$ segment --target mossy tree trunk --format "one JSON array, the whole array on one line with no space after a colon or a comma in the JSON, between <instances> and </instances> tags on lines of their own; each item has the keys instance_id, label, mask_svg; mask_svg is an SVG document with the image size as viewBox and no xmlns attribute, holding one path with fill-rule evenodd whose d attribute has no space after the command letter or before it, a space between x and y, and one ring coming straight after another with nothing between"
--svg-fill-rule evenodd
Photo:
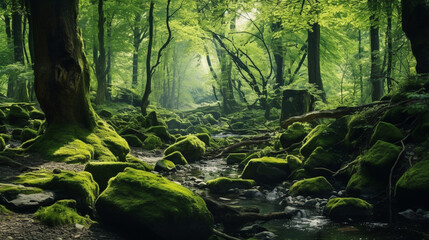
<instances>
[{"instance_id":1,"label":"mossy tree trunk","mask_svg":"<svg viewBox=\"0 0 429 240\"><path fill-rule=\"evenodd\" d=\"M322 80L321 76L320 61L320 26L317 22L312 25L312 29L308 31L308 73L309 83L314 84L318 90L321 90L319 95L323 101L326 101L326 94L325 94Z\"/></svg>"},{"instance_id":2,"label":"mossy tree trunk","mask_svg":"<svg viewBox=\"0 0 429 240\"><path fill-rule=\"evenodd\" d=\"M376 101L380 100L384 93L384 80L381 67L380 49L379 28L379 18L375 13L370 16L370 24L371 22L370 31L370 38L371 60L371 76L370 76L372 88L372 101ZM369 0L368 3L371 10L375 12L378 8L378 4L376 0Z\"/></svg>"},{"instance_id":3,"label":"mossy tree trunk","mask_svg":"<svg viewBox=\"0 0 429 240\"><path fill-rule=\"evenodd\" d=\"M107 85L106 78L106 56L104 35L105 35L104 25L105 21L104 12L104 0L99 0L98 3L98 55L95 64L97 81L98 85L97 90L95 102L98 106L104 104L106 92Z\"/></svg>"},{"instance_id":4,"label":"mossy tree trunk","mask_svg":"<svg viewBox=\"0 0 429 240\"><path fill-rule=\"evenodd\" d=\"M425 0L402 0L402 23L403 29L407 36L410 40L412 48L413 53L416 58L417 62L416 71L420 74L429 74L429 24L428 26L429 18L429 3Z\"/></svg>"}]
</instances>

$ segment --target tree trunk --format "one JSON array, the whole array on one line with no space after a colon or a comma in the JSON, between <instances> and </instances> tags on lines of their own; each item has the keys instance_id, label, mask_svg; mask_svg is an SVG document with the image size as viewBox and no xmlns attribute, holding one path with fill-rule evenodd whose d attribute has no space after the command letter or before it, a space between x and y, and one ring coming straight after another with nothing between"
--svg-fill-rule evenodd
<instances>
[{"instance_id":1,"label":"tree trunk","mask_svg":"<svg viewBox=\"0 0 429 240\"><path fill-rule=\"evenodd\" d=\"M112 78L111 74L112 56L112 48L111 44L112 36L112 28L113 16L107 23L107 39L108 43L107 52L107 68L109 71L107 72L106 79L107 84L106 93L106 99L107 101L111 101L112 99Z\"/></svg>"},{"instance_id":2,"label":"tree trunk","mask_svg":"<svg viewBox=\"0 0 429 240\"><path fill-rule=\"evenodd\" d=\"M281 37L279 37L272 40L273 52L275 62L276 66L276 83L274 87L276 91L277 94L281 93L280 92L280 88L285 85L284 84L284 56L283 58L284 53L283 42ZM277 22L272 24L271 25L271 29L274 33L282 30L281 23L282 22Z\"/></svg>"},{"instance_id":3,"label":"tree trunk","mask_svg":"<svg viewBox=\"0 0 429 240\"><path fill-rule=\"evenodd\" d=\"M384 80L382 76L381 63L380 53L379 32L379 19L375 14L370 16L370 21L371 25L370 30L370 34L371 56L371 75L370 80L371 78L372 92L372 101L376 101L380 100L384 93ZM374 12L376 9L376 0L369 0L370 7Z\"/></svg>"},{"instance_id":4,"label":"tree trunk","mask_svg":"<svg viewBox=\"0 0 429 240\"><path fill-rule=\"evenodd\" d=\"M99 0L98 3L98 43L99 55L96 64L96 73L97 81L98 85L97 90L95 102L98 106L104 104L107 85L106 82L106 56L104 34L104 26L105 20L103 7L104 3L104 0Z\"/></svg>"},{"instance_id":5,"label":"tree trunk","mask_svg":"<svg viewBox=\"0 0 429 240\"><path fill-rule=\"evenodd\" d=\"M429 24L428 26L429 18L429 6L426 0L402 0L402 23L403 29L407 36L410 40L412 48L413 53L417 61L416 71L420 74L429 74Z\"/></svg>"},{"instance_id":6,"label":"tree trunk","mask_svg":"<svg viewBox=\"0 0 429 240\"><path fill-rule=\"evenodd\" d=\"M393 87L392 84L392 75L393 55L393 49L392 30L392 6L389 6L387 24L386 39L387 37L387 63L386 76L388 92L391 92Z\"/></svg>"},{"instance_id":7,"label":"tree trunk","mask_svg":"<svg viewBox=\"0 0 429 240\"><path fill-rule=\"evenodd\" d=\"M359 42L358 49L359 47L358 52L359 68L360 92L360 98L362 104L364 102L364 98L363 81L363 75L362 58L363 49L362 46L362 37L361 30L359 30L358 33L358 44Z\"/></svg>"},{"instance_id":8,"label":"tree trunk","mask_svg":"<svg viewBox=\"0 0 429 240\"><path fill-rule=\"evenodd\" d=\"M308 31L308 73L309 83L314 84L318 90L322 91L319 96L324 101L326 101L326 94L325 94L322 80L321 76L320 61L320 26L318 23L314 23L311 30Z\"/></svg>"},{"instance_id":9,"label":"tree trunk","mask_svg":"<svg viewBox=\"0 0 429 240\"><path fill-rule=\"evenodd\" d=\"M152 78L151 59L152 54L153 36L153 15L154 3L152 0L150 3L148 22L149 22L149 32L148 47L146 61L146 82L145 91L142 98L142 102L141 109L142 115L146 116L147 114L147 108L149 104L149 96L151 92L151 83Z\"/></svg>"}]
</instances>

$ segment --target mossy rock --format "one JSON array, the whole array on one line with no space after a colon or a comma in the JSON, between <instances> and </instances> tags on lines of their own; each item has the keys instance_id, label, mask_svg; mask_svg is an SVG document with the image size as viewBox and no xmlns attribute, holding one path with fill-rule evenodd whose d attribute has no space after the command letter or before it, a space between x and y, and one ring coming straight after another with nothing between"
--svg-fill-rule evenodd
<instances>
[{"instance_id":1,"label":"mossy rock","mask_svg":"<svg viewBox=\"0 0 429 240\"><path fill-rule=\"evenodd\" d=\"M21 185L10 184L6 184L0 183L0 196L7 200L11 200L16 198L19 194L30 194L41 193L44 191L40 188L32 187L28 187ZM0 198L0 202L2 201Z\"/></svg>"},{"instance_id":2,"label":"mossy rock","mask_svg":"<svg viewBox=\"0 0 429 240\"><path fill-rule=\"evenodd\" d=\"M394 143L401 140L404 137L400 130L397 127L390 123L380 121L377 125L372 135L370 141L371 146L379 140L381 140L387 142Z\"/></svg>"},{"instance_id":3,"label":"mossy rock","mask_svg":"<svg viewBox=\"0 0 429 240\"><path fill-rule=\"evenodd\" d=\"M21 128L17 128L13 129L11 133L12 139L16 140L20 140L21 138L21 134L23 129Z\"/></svg>"},{"instance_id":4,"label":"mossy rock","mask_svg":"<svg viewBox=\"0 0 429 240\"><path fill-rule=\"evenodd\" d=\"M6 148L6 144L4 139L2 139L4 138L0 136L0 151L2 151Z\"/></svg>"},{"instance_id":5,"label":"mossy rock","mask_svg":"<svg viewBox=\"0 0 429 240\"><path fill-rule=\"evenodd\" d=\"M407 112L406 109L406 107L402 106L396 106L398 107L394 107L386 111L381 119L384 122L386 122L394 124L400 124L410 116Z\"/></svg>"},{"instance_id":6,"label":"mossy rock","mask_svg":"<svg viewBox=\"0 0 429 240\"><path fill-rule=\"evenodd\" d=\"M130 154L129 153L126 157L126 162L132 163L136 163L144 166L147 172L148 171L152 171L154 168L154 167L150 165L145 162L142 161L138 158Z\"/></svg>"},{"instance_id":7,"label":"mossy rock","mask_svg":"<svg viewBox=\"0 0 429 240\"><path fill-rule=\"evenodd\" d=\"M400 147L390 143L379 140L370 148L370 150L363 155L360 161L362 167L366 170L373 176L378 176L378 178L383 178L387 176L390 172L391 168L396 160L401 150Z\"/></svg>"},{"instance_id":8,"label":"mossy rock","mask_svg":"<svg viewBox=\"0 0 429 240\"><path fill-rule=\"evenodd\" d=\"M306 172L306 170L302 168L297 170L293 173L292 178L294 180L300 180L308 178L310 178L310 174Z\"/></svg>"},{"instance_id":9,"label":"mossy rock","mask_svg":"<svg viewBox=\"0 0 429 240\"><path fill-rule=\"evenodd\" d=\"M110 180L107 188L99 197L96 204L97 213L102 221L133 235L140 236L143 232L146 239L189 239L193 240L206 239L211 235L213 226L213 219L211 214L208 210L203 199L189 190L158 175L151 173L130 168L126 168L124 172L119 173L117 176Z\"/></svg>"},{"instance_id":10,"label":"mossy rock","mask_svg":"<svg viewBox=\"0 0 429 240\"><path fill-rule=\"evenodd\" d=\"M328 176L333 175L326 170L322 170L318 168L323 168L328 169L335 172L336 171L341 167L341 161L339 157L335 154L325 150L321 147L317 147L308 158L305 162L304 164L304 168L308 174L309 173L312 176Z\"/></svg>"},{"instance_id":11,"label":"mossy rock","mask_svg":"<svg viewBox=\"0 0 429 240\"><path fill-rule=\"evenodd\" d=\"M170 161L177 165L184 165L188 164L188 163L184 156L179 151L175 151L162 158Z\"/></svg>"},{"instance_id":12,"label":"mossy rock","mask_svg":"<svg viewBox=\"0 0 429 240\"><path fill-rule=\"evenodd\" d=\"M175 165L172 161L165 159L161 159L156 162L154 170L158 172L169 172L177 170Z\"/></svg>"},{"instance_id":13,"label":"mossy rock","mask_svg":"<svg viewBox=\"0 0 429 240\"><path fill-rule=\"evenodd\" d=\"M346 191L349 195L354 196L367 196L377 194L381 192L385 191L387 185L387 180L381 180L373 176L363 169L359 167L358 171L352 175L348 182L346 187Z\"/></svg>"},{"instance_id":14,"label":"mossy rock","mask_svg":"<svg viewBox=\"0 0 429 240\"><path fill-rule=\"evenodd\" d=\"M283 148L287 148L291 146L292 144L300 142L307 136L310 131L310 129L305 125L301 123L297 122L289 126L285 132L281 134L280 138L280 142Z\"/></svg>"},{"instance_id":15,"label":"mossy rock","mask_svg":"<svg viewBox=\"0 0 429 240\"><path fill-rule=\"evenodd\" d=\"M99 193L99 187L92 177L91 173L83 171L82 172L64 171L59 170L59 172L55 173L45 170L40 170L22 174L16 177L15 183L39 188L56 192L60 198L69 199L67 198L74 199L77 201L79 209L85 212L90 212L93 208L96 199Z\"/></svg>"},{"instance_id":16,"label":"mossy rock","mask_svg":"<svg viewBox=\"0 0 429 240\"><path fill-rule=\"evenodd\" d=\"M212 125L217 124L218 124L218 122L214 117L213 115L209 113L210 114L206 114L203 118L203 121L206 123L208 123Z\"/></svg>"},{"instance_id":17,"label":"mossy rock","mask_svg":"<svg viewBox=\"0 0 429 240\"><path fill-rule=\"evenodd\" d=\"M12 105L10 108L10 109L7 116L9 123L12 125L23 127L24 126L28 123L28 119L30 118L30 115L28 111L18 105Z\"/></svg>"},{"instance_id":18,"label":"mossy rock","mask_svg":"<svg viewBox=\"0 0 429 240\"><path fill-rule=\"evenodd\" d=\"M175 138L171 135L170 134L165 126L153 126L146 130L146 132L151 133L152 133L162 139L163 141L168 142L174 142L175 140Z\"/></svg>"},{"instance_id":19,"label":"mossy rock","mask_svg":"<svg viewBox=\"0 0 429 240\"><path fill-rule=\"evenodd\" d=\"M311 178L298 181L293 184L289 190L289 195L294 196L299 196L299 195L303 196L324 197L328 197L334 189L333 188L331 184L327 181L325 177L320 176L320 177Z\"/></svg>"},{"instance_id":20,"label":"mossy rock","mask_svg":"<svg viewBox=\"0 0 429 240\"><path fill-rule=\"evenodd\" d=\"M239 165L239 169L244 169L244 168L250 160L257 158L261 158L262 156L261 152L254 152L256 153L252 153L246 157L243 161L241 161Z\"/></svg>"},{"instance_id":21,"label":"mossy rock","mask_svg":"<svg viewBox=\"0 0 429 240\"><path fill-rule=\"evenodd\" d=\"M226 161L228 165L231 165L238 164L244 160L245 159L247 155L244 153L231 153L227 156Z\"/></svg>"},{"instance_id":22,"label":"mossy rock","mask_svg":"<svg viewBox=\"0 0 429 240\"><path fill-rule=\"evenodd\" d=\"M80 224L87 227L94 223L88 216L84 217L80 215L76 212L76 200L59 200L54 204L50 206L46 207L42 207L34 214L36 218L45 224L52 227L66 225L76 224Z\"/></svg>"},{"instance_id":23,"label":"mossy rock","mask_svg":"<svg viewBox=\"0 0 429 240\"><path fill-rule=\"evenodd\" d=\"M92 174L94 180L99 184L100 192L104 190L107 186L109 179L115 176L120 172L124 171L125 168L130 167L136 169L147 171L153 170L152 168L148 168L144 164L140 163L120 162L90 162L86 165L84 170Z\"/></svg>"},{"instance_id":24,"label":"mossy rock","mask_svg":"<svg viewBox=\"0 0 429 240\"><path fill-rule=\"evenodd\" d=\"M125 128L127 129L123 129L120 133L121 136L129 135L133 135L137 136L140 140L141 142L145 142L144 141L148 136L148 135L142 132L132 128Z\"/></svg>"},{"instance_id":25,"label":"mossy rock","mask_svg":"<svg viewBox=\"0 0 429 240\"><path fill-rule=\"evenodd\" d=\"M274 183L279 183L287 179L291 171L290 167L288 163L285 159L281 159L270 157L259 158L250 160L245 167L242 172L241 177L244 179L252 179L258 182L271 184Z\"/></svg>"},{"instance_id":26,"label":"mossy rock","mask_svg":"<svg viewBox=\"0 0 429 240\"><path fill-rule=\"evenodd\" d=\"M205 133L199 133L194 135L206 144L206 146L210 146L211 138L209 134Z\"/></svg>"},{"instance_id":27,"label":"mossy rock","mask_svg":"<svg viewBox=\"0 0 429 240\"><path fill-rule=\"evenodd\" d=\"M145 140L143 143L143 149L149 150L158 149L156 148L161 148L163 144L161 138L160 138L157 136L153 135L149 135Z\"/></svg>"},{"instance_id":28,"label":"mossy rock","mask_svg":"<svg viewBox=\"0 0 429 240\"><path fill-rule=\"evenodd\" d=\"M325 149L329 149L333 147L344 140L345 135L346 131L340 133L332 128L326 125L321 124L317 126L305 137L303 146L301 147L300 152L303 156L307 157L319 146ZM342 147L337 147L340 148Z\"/></svg>"},{"instance_id":29,"label":"mossy rock","mask_svg":"<svg viewBox=\"0 0 429 240\"><path fill-rule=\"evenodd\" d=\"M134 147L140 147L140 149L143 145L142 141L136 136L134 135L122 135L122 136L127 142L129 146Z\"/></svg>"},{"instance_id":30,"label":"mossy rock","mask_svg":"<svg viewBox=\"0 0 429 240\"><path fill-rule=\"evenodd\" d=\"M411 135L411 139L416 142L423 142L429 139L429 112L424 114L423 115L418 117L416 121L417 122L416 126L412 131Z\"/></svg>"},{"instance_id":31,"label":"mossy rock","mask_svg":"<svg viewBox=\"0 0 429 240\"><path fill-rule=\"evenodd\" d=\"M7 216L12 214L14 213L9 210L4 206L0 204L0 215ZM0 220L1 222L1 218Z\"/></svg>"},{"instance_id":32,"label":"mossy rock","mask_svg":"<svg viewBox=\"0 0 429 240\"><path fill-rule=\"evenodd\" d=\"M182 123L179 119L175 118L173 118L166 121L166 123L167 125L170 130L173 129L178 129L182 127Z\"/></svg>"},{"instance_id":33,"label":"mossy rock","mask_svg":"<svg viewBox=\"0 0 429 240\"><path fill-rule=\"evenodd\" d=\"M329 200L324 209L323 214L336 221L342 221L350 219L357 221L367 220L371 218L373 214L373 206L367 202L361 199L357 198L333 198Z\"/></svg>"},{"instance_id":34,"label":"mossy rock","mask_svg":"<svg viewBox=\"0 0 429 240\"><path fill-rule=\"evenodd\" d=\"M154 111L151 112L147 115L145 119L146 121L146 126L158 126L163 124L158 120L157 113Z\"/></svg>"},{"instance_id":35,"label":"mossy rock","mask_svg":"<svg viewBox=\"0 0 429 240\"><path fill-rule=\"evenodd\" d=\"M395 196L401 208L410 208L415 209L419 208L428 209L429 207L429 159L425 160L417 163L403 174L396 184L395 192Z\"/></svg>"},{"instance_id":36,"label":"mossy rock","mask_svg":"<svg viewBox=\"0 0 429 240\"><path fill-rule=\"evenodd\" d=\"M36 110L32 110L29 114L29 115L31 119L35 119L44 120L45 118L45 116L43 112Z\"/></svg>"},{"instance_id":37,"label":"mossy rock","mask_svg":"<svg viewBox=\"0 0 429 240\"><path fill-rule=\"evenodd\" d=\"M21 141L24 142L28 141L29 140L37 137L38 135L37 131L34 130L29 128L24 128L21 133Z\"/></svg>"},{"instance_id":38,"label":"mossy rock","mask_svg":"<svg viewBox=\"0 0 429 240\"><path fill-rule=\"evenodd\" d=\"M193 135L187 135L186 138L172 145L165 150L164 154L167 155L173 152L177 151L181 152L188 162L194 162L198 160L204 155L206 148L205 143L200 140L200 139Z\"/></svg>"},{"instance_id":39,"label":"mossy rock","mask_svg":"<svg viewBox=\"0 0 429 240\"><path fill-rule=\"evenodd\" d=\"M106 123L100 120L95 128L91 130L74 125L52 125L48 127L44 135L37 140L29 149L31 151L38 152L50 160L71 163L85 163L90 160L109 161L125 161L126 157L130 150L127 141L121 137Z\"/></svg>"},{"instance_id":40,"label":"mossy rock","mask_svg":"<svg viewBox=\"0 0 429 240\"><path fill-rule=\"evenodd\" d=\"M207 181L207 186L209 189L211 193L219 194L223 194L228 193L229 190L234 189L249 189L253 187L256 184L254 180L242 179L233 179L225 177L220 177L215 179Z\"/></svg>"},{"instance_id":41,"label":"mossy rock","mask_svg":"<svg viewBox=\"0 0 429 240\"><path fill-rule=\"evenodd\" d=\"M102 110L98 113L99 116L105 119L109 119L114 115L109 111L104 109Z\"/></svg>"}]
</instances>

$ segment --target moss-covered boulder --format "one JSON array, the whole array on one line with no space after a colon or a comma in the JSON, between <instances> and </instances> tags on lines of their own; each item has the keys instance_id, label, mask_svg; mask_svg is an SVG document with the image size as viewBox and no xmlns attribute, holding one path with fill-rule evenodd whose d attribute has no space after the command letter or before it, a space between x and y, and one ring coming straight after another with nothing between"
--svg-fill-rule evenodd
<instances>
[{"instance_id":1,"label":"moss-covered boulder","mask_svg":"<svg viewBox=\"0 0 429 240\"><path fill-rule=\"evenodd\" d=\"M136 169L147 171L150 171L154 169L148 167L141 163L119 162L90 162L86 165L84 170L92 174L94 180L99 184L100 192L104 190L107 186L108 181L115 176L120 172L124 171L125 168L130 167Z\"/></svg>"},{"instance_id":2,"label":"moss-covered boulder","mask_svg":"<svg viewBox=\"0 0 429 240\"><path fill-rule=\"evenodd\" d=\"M114 115L109 111L104 109L102 110L98 113L99 116L105 119L109 119Z\"/></svg>"},{"instance_id":3,"label":"moss-covered boulder","mask_svg":"<svg viewBox=\"0 0 429 240\"><path fill-rule=\"evenodd\" d=\"M247 189L251 188L255 185L255 181L254 180L242 179L233 179L225 177L219 177L219 178L211 180L207 182L207 186L209 189L211 193L219 194L223 194L228 193L229 190L234 189Z\"/></svg>"},{"instance_id":4,"label":"moss-covered boulder","mask_svg":"<svg viewBox=\"0 0 429 240\"><path fill-rule=\"evenodd\" d=\"M14 199L20 194L30 194L41 193L44 191L40 188L32 187L28 187L21 185L10 184L6 184L0 183L0 196L3 198L0 198L0 204L2 201L2 199L9 200L7 201Z\"/></svg>"},{"instance_id":5,"label":"moss-covered boulder","mask_svg":"<svg viewBox=\"0 0 429 240\"><path fill-rule=\"evenodd\" d=\"M415 209L419 208L428 209L429 207L429 159L425 160L417 163L411 168L403 174L396 184L395 192L395 196L398 201L399 205L403 208L410 208Z\"/></svg>"},{"instance_id":6,"label":"moss-covered boulder","mask_svg":"<svg viewBox=\"0 0 429 240\"><path fill-rule=\"evenodd\" d=\"M304 165L304 169L313 176L328 176L332 174L326 170L322 170L321 168L328 169L332 171L337 171L341 166L341 159L335 154L331 152L325 150L321 147L317 147L308 158L305 162Z\"/></svg>"},{"instance_id":7,"label":"moss-covered boulder","mask_svg":"<svg viewBox=\"0 0 429 240\"><path fill-rule=\"evenodd\" d=\"M90 212L95 204L95 201L99 193L99 187L89 172L81 171L83 172L78 172L55 170L52 172L45 170L40 170L23 174L16 177L15 183L22 184L28 186L37 187L42 189L54 191L59 199L74 199L77 201L79 209L86 212Z\"/></svg>"},{"instance_id":8,"label":"moss-covered boulder","mask_svg":"<svg viewBox=\"0 0 429 240\"><path fill-rule=\"evenodd\" d=\"M416 142L421 142L425 141L429 139L429 112L427 112L417 118L416 123L417 123L415 128L412 131L411 135L411 139Z\"/></svg>"},{"instance_id":9,"label":"moss-covered boulder","mask_svg":"<svg viewBox=\"0 0 429 240\"><path fill-rule=\"evenodd\" d=\"M147 133L152 133L162 139L163 141L168 142L174 142L175 140L175 138L170 134L165 126L153 126L146 130Z\"/></svg>"},{"instance_id":10,"label":"moss-covered boulder","mask_svg":"<svg viewBox=\"0 0 429 240\"><path fill-rule=\"evenodd\" d=\"M21 128L16 128L12 130L11 135L12 139L16 140L20 140L21 138L21 134L23 129Z\"/></svg>"},{"instance_id":11,"label":"moss-covered boulder","mask_svg":"<svg viewBox=\"0 0 429 240\"><path fill-rule=\"evenodd\" d=\"M177 165L184 165L188 164L188 163L184 156L179 151L175 151L162 158L170 161Z\"/></svg>"},{"instance_id":12,"label":"moss-covered boulder","mask_svg":"<svg viewBox=\"0 0 429 240\"><path fill-rule=\"evenodd\" d=\"M310 131L310 129L305 125L301 123L297 122L289 126L285 132L281 134L280 138L280 142L283 148L287 148L291 146L292 144L300 142L305 138Z\"/></svg>"},{"instance_id":13,"label":"moss-covered boulder","mask_svg":"<svg viewBox=\"0 0 429 240\"><path fill-rule=\"evenodd\" d=\"M379 179L375 176L373 176L364 169L359 166L357 172L352 175L348 182L346 187L346 191L349 195L354 196L364 196L373 195L384 191L386 187L386 179Z\"/></svg>"},{"instance_id":14,"label":"moss-covered boulder","mask_svg":"<svg viewBox=\"0 0 429 240\"><path fill-rule=\"evenodd\" d=\"M244 179L252 179L258 182L265 183L278 183L286 180L290 173L291 173L291 169L288 163L285 159L281 159L270 157L259 158L250 160L245 167L242 172L241 177Z\"/></svg>"},{"instance_id":15,"label":"moss-covered boulder","mask_svg":"<svg viewBox=\"0 0 429 240\"><path fill-rule=\"evenodd\" d=\"M128 168L123 172L118 174L117 176L110 180L107 188L99 197L96 204L96 208L101 221L105 222L136 236L143 234L146 239L208 239L212 232L213 223L213 219L211 214L208 210L203 199L189 190L158 175L143 171Z\"/></svg>"},{"instance_id":16,"label":"moss-covered boulder","mask_svg":"<svg viewBox=\"0 0 429 240\"><path fill-rule=\"evenodd\" d=\"M80 224L88 228L93 222L88 216L84 217L80 215L76 212L76 200L61 200L50 206L46 207L42 207L35 213L35 217L43 223L51 227L73 224Z\"/></svg>"},{"instance_id":17,"label":"moss-covered boulder","mask_svg":"<svg viewBox=\"0 0 429 240\"><path fill-rule=\"evenodd\" d=\"M197 133L199 134L194 135L206 144L206 146L210 146L210 144L211 138L209 134L205 133Z\"/></svg>"},{"instance_id":18,"label":"moss-covered boulder","mask_svg":"<svg viewBox=\"0 0 429 240\"><path fill-rule=\"evenodd\" d=\"M133 128L125 128L120 131L120 135L122 136L129 135L133 135L137 136L140 140L142 142L149 136L141 131L137 130Z\"/></svg>"},{"instance_id":19,"label":"moss-covered boulder","mask_svg":"<svg viewBox=\"0 0 429 240\"><path fill-rule=\"evenodd\" d=\"M177 151L181 152L188 162L193 162L198 160L204 155L206 148L205 143L200 140L200 139L193 135L187 135L186 138L172 145L165 150L164 154L167 155L173 152Z\"/></svg>"},{"instance_id":20,"label":"moss-covered boulder","mask_svg":"<svg viewBox=\"0 0 429 240\"><path fill-rule=\"evenodd\" d=\"M171 161L165 159L161 159L156 162L154 170L158 172L168 172L175 171L176 169L176 165Z\"/></svg>"},{"instance_id":21,"label":"moss-covered boulder","mask_svg":"<svg viewBox=\"0 0 429 240\"><path fill-rule=\"evenodd\" d=\"M24 128L21 133L21 141L24 142L28 141L29 140L37 137L38 135L37 131L34 130L29 128Z\"/></svg>"},{"instance_id":22,"label":"moss-covered boulder","mask_svg":"<svg viewBox=\"0 0 429 240\"><path fill-rule=\"evenodd\" d=\"M310 178L310 174L306 172L306 170L302 168L297 170L293 173L292 178L294 180L300 180L308 178Z\"/></svg>"},{"instance_id":23,"label":"moss-covered boulder","mask_svg":"<svg viewBox=\"0 0 429 240\"><path fill-rule=\"evenodd\" d=\"M337 145L344 140L345 135L347 131L346 128L344 130L340 129L336 129L330 126L322 124L317 126L305 137L303 146L300 148L300 152L303 156L308 157L318 146L322 147L327 150L335 146L339 149L342 147Z\"/></svg>"},{"instance_id":24,"label":"moss-covered boulder","mask_svg":"<svg viewBox=\"0 0 429 240\"><path fill-rule=\"evenodd\" d=\"M384 142L394 143L401 140L404 137L400 130L397 127L390 123L380 121L377 125L372 135L370 141L371 146L379 140L386 141Z\"/></svg>"},{"instance_id":25,"label":"moss-covered boulder","mask_svg":"<svg viewBox=\"0 0 429 240\"><path fill-rule=\"evenodd\" d=\"M289 190L289 195L294 196L299 196L299 195L303 196L324 197L328 197L334 189L333 188L331 184L327 181L325 177L319 177L311 178L298 181L293 184Z\"/></svg>"},{"instance_id":26,"label":"moss-covered boulder","mask_svg":"<svg viewBox=\"0 0 429 240\"><path fill-rule=\"evenodd\" d=\"M357 220L368 220L373 214L373 206L367 202L361 199L357 198L333 198L329 200L324 209L323 214L336 221L342 221L350 219Z\"/></svg>"},{"instance_id":27,"label":"moss-covered boulder","mask_svg":"<svg viewBox=\"0 0 429 240\"><path fill-rule=\"evenodd\" d=\"M390 143L379 140L371 147L369 151L364 154L360 161L362 167L366 170L373 176L378 176L380 179L388 175L401 150L400 147Z\"/></svg>"},{"instance_id":28,"label":"moss-covered boulder","mask_svg":"<svg viewBox=\"0 0 429 240\"><path fill-rule=\"evenodd\" d=\"M239 169L244 169L244 168L250 160L258 158L261 158L262 156L261 152L254 152L256 153L252 153L247 156L244 160L240 162L239 167Z\"/></svg>"},{"instance_id":29,"label":"moss-covered boulder","mask_svg":"<svg viewBox=\"0 0 429 240\"><path fill-rule=\"evenodd\" d=\"M2 151L6 148L6 144L4 139L2 138L4 137L0 137L0 151Z\"/></svg>"},{"instance_id":30,"label":"moss-covered boulder","mask_svg":"<svg viewBox=\"0 0 429 240\"><path fill-rule=\"evenodd\" d=\"M231 153L227 156L226 161L228 165L231 165L238 164L244 160L245 159L247 155L244 153Z\"/></svg>"},{"instance_id":31,"label":"moss-covered boulder","mask_svg":"<svg viewBox=\"0 0 429 240\"><path fill-rule=\"evenodd\" d=\"M122 136L127 142L129 146L134 147L142 147L143 145L142 141L136 136L134 135L122 135Z\"/></svg>"},{"instance_id":32,"label":"moss-covered boulder","mask_svg":"<svg viewBox=\"0 0 429 240\"><path fill-rule=\"evenodd\" d=\"M163 144L161 138L157 137L159 136L152 135L148 135L148 136L143 143L143 149L149 150L158 149L156 148L161 148Z\"/></svg>"},{"instance_id":33,"label":"moss-covered boulder","mask_svg":"<svg viewBox=\"0 0 429 240\"><path fill-rule=\"evenodd\" d=\"M28 122L29 117L30 119L30 115L28 111L18 105L12 105L8 113L7 117L10 124L22 127L26 125Z\"/></svg>"},{"instance_id":34,"label":"moss-covered boulder","mask_svg":"<svg viewBox=\"0 0 429 240\"><path fill-rule=\"evenodd\" d=\"M387 123L397 124L401 123L407 119L407 118L411 115L407 113L406 107L402 106L397 106L390 109L385 112L381 119L384 122L389 122Z\"/></svg>"},{"instance_id":35,"label":"moss-covered boulder","mask_svg":"<svg viewBox=\"0 0 429 240\"><path fill-rule=\"evenodd\" d=\"M45 116L43 112L36 110L32 110L29 114L29 115L31 119L35 119L44 120L45 118Z\"/></svg>"}]
</instances>

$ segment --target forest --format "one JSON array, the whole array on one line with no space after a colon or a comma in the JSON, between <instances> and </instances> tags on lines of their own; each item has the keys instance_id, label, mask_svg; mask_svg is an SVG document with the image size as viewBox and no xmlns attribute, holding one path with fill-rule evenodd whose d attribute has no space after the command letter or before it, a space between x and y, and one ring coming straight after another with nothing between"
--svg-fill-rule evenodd
<instances>
[{"instance_id":1,"label":"forest","mask_svg":"<svg viewBox=\"0 0 429 240\"><path fill-rule=\"evenodd\" d=\"M85 0L0 0L0 239L106 239L202 240L365 239L429 239L429 65L429 4L427 0Z\"/></svg>"}]
</instances>

